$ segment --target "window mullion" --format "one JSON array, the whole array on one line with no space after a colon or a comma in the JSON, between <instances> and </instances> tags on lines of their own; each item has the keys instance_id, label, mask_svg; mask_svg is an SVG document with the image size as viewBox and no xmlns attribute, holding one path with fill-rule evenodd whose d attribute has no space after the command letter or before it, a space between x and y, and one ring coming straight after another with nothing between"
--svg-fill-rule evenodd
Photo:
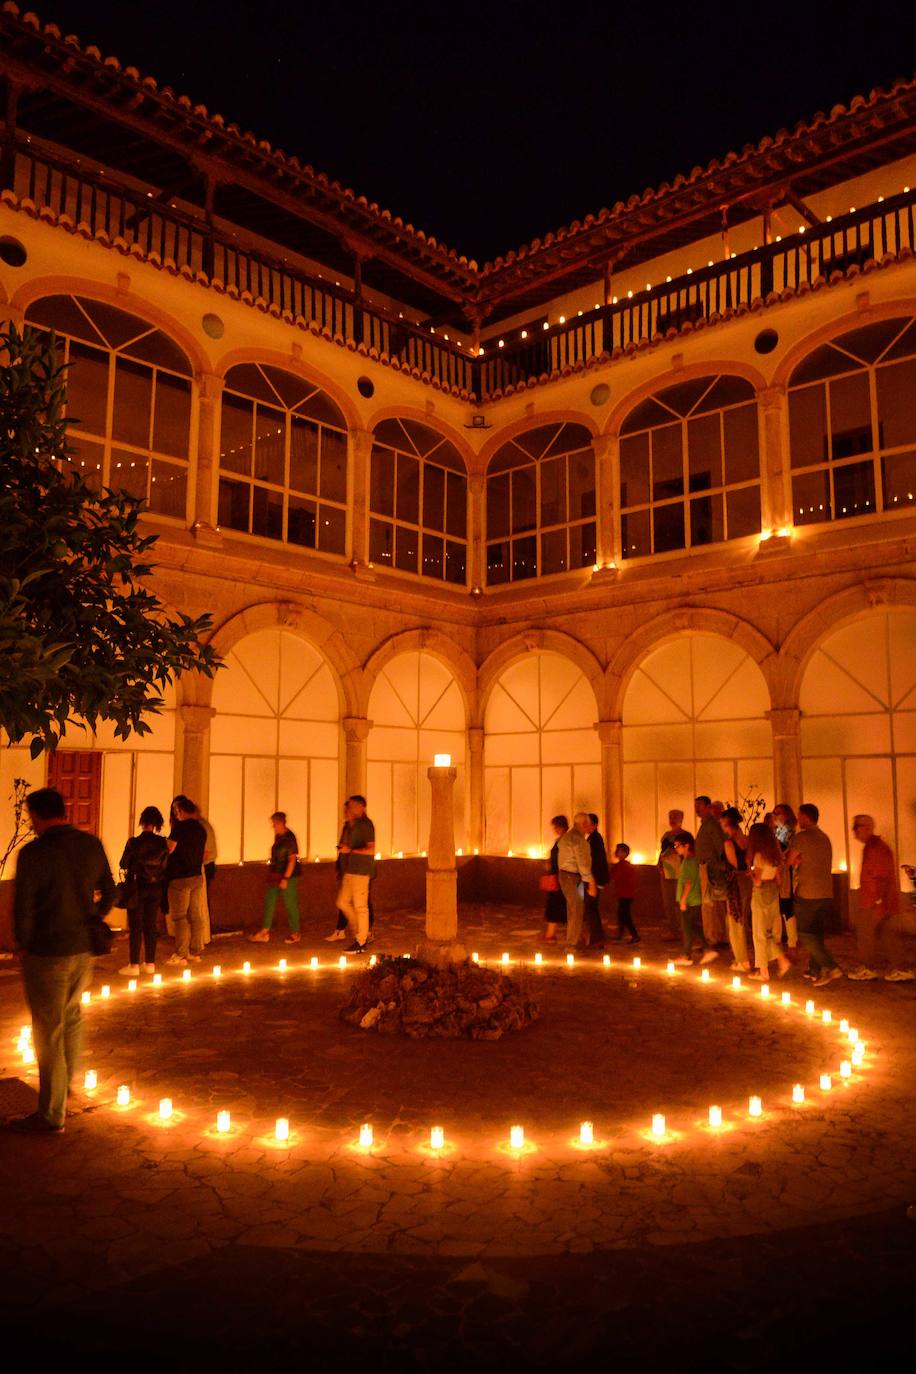
<instances>
[{"instance_id":1,"label":"window mullion","mask_svg":"<svg viewBox=\"0 0 916 1374\"><path fill-rule=\"evenodd\" d=\"M105 433L103 445L103 459L101 479L101 486L111 486L111 465L116 372L116 356L115 351L109 348L109 367L108 394L106 402L106 410Z\"/></svg>"}]
</instances>

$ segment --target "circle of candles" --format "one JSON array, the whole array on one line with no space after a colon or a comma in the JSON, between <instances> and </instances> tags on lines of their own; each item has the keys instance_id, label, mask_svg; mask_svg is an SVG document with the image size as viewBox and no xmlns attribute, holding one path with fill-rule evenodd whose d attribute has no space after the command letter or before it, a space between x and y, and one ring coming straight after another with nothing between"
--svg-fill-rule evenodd
<instances>
[{"instance_id":1,"label":"circle of candles","mask_svg":"<svg viewBox=\"0 0 916 1374\"><path fill-rule=\"evenodd\" d=\"M825 1009L822 1013L822 1024L830 1024L832 1021L832 1015L829 1009Z\"/></svg>"},{"instance_id":2,"label":"circle of candles","mask_svg":"<svg viewBox=\"0 0 916 1374\"><path fill-rule=\"evenodd\" d=\"M566 958L566 963L568 967L572 967L575 962L575 956L571 953L567 953Z\"/></svg>"},{"instance_id":3,"label":"circle of candles","mask_svg":"<svg viewBox=\"0 0 916 1374\"><path fill-rule=\"evenodd\" d=\"M371 1124L367 1123L363 1123L360 1128L359 1135L359 1143L362 1148L367 1149L371 1148L373 1143L373 1128Z\"/></svg>"},{"instance_id":4,"label":"circle of candles","mask_svg":"<svg viewBox=\"0 0 916 1374\"><path fill-rule=\"evenodd\" d=\"M640 969L642 963L640 955L633 958L632 964L634 969Z\"/></svg>"},{"instance_id":5,"label":"circle of candles","mask_svg":"<svg viewBox=\"0 0 916 1374\"><path fill-rule=\"evenodd\" d=\"M510 1129L510 1149L520 1150L524 1148L525 1141L524 1128L520 1125L513 1125Z\"/></svg>"},{"instance_id":6,"label":"circle of candles","mask_svg":"<svg viewBox=\"0 0 916 1374\"><path fill-rule=\"evenodd\" d=\"M805 1002L805 1014L812 1017L815 1013L815 1004L813 1000L809 999Z\"/></svg>"},{"instance_id":7,"label":"circle of candles","mask_svg":"<svg viewBox=\"0 0 916 1374\"><path fill-rule=\"evenodd\" d=\"M347 967L347 959L345 955L341 955L338 960L339 968L342 970Z\"/></svg>"},{"instance_id":8,"label":"circle of candles","mask_svg":"<svg viewBox=\"0 0 916 1374\"><path fill-rule=\"evenodd\" d=\"M541 952L536 952L534 957L534 961L536 965L541 965L543 961L543 957Z\"/></svg>"},{"instance_id":9,"label":"circle of candles","mask_svg":"<svg viewBox=\"0 0 916 1374\"><path fill-rule=\"evenodd\" d=\"M125 1106L129 1105L131 1096L129 1085L120 1085L117 1090L117 1095L116 1099L119 1106Z\"/></svg>"},{"instance_id":10,"label":"circle of candles","mask_svg":"<svg viewBox=\"0 0 916 1374\"><path fill-rule=\"evenodd\" d=\"M791 995L788 991L784 991L781 995L781 1004L784 1006L789 1006L792 1000Z\"/></svg>"},{"instance_id":11,"label":"circle of candles","mask_svg":"<svg viewBox=\"0 0 916 1374\"><path fill-rule=\"evenodd\" d=\"M822 1091L826 1092L831 1090L832 1086L832 1079L830 1074L825 1073L820 1075L820 1087Z\"/></svg>"},{"instance_id":12,"label":"circle of candles","mask_svg":"<svg viewBox=\"0 0 916 1374\"><path fill-rule=\"evenodd\" d=\"M717 1128L722 1126L722 1111L721 1107L717 1105L709 1106L708 1117L708 1123L710 1127Z\"/></svg>"},{"instance_id":13,"label":"circle of candles","mask_svg":"<svg viewBox=\"0 0 916 1374\"><path fill-rule=\"evenodd\" d=\"M317 956L312 956L310 960L310 969L317 969L319 965L319 961Z\"/></svg>"},{"instance_id":14,"label":"circle of candles","mask_svg":"<svg viewBox=\"0 0 916 1374\"><path fill-rule=\"evenodd\" d=\"M850 1061L845 1060L840 1063L840 1074L842 1078L847 1079L851 1078L852 1074L852 1065Z\"/></svg>"},{"instance_id":15,"label":"circle of candles","mask_svg":"<svg viewBox=\"0 0 916 1374\"><path fill-rule=\"evenodd\" d=\"M594 1143L594 1130L592 1121L584 1121L580 1124L579 1135L579 1141L581 1145L590 1146Z\"/></svg>"},{"instance_id":16,"label":"circle of candles","mask_svg":"<svg viewBox=\"0 0 916 1374\"><path fill-rule=\"evenodd\" d=\"M740 990L742 985L740 976L734 975L732 981L732 988L735 990Z\"/></svg>"},{"instance_id":17,"label":"circle of candles","mask_svg":"<svg viewBox=\"0 0 916 1374\"><path fill-rule=\"evenodd\" d=\"M445 1142L444 1129L440 1126L433 1126L430 1131L430 1148L433 1150L440 1150L444 1148Z\"/></svg>"},{"instance_id":18,"label":"circle of candles","mask_svg":"<svg viewBox=\"0 0 916 1374\"><path fill-rule=\"evenodd\" d=\"M754 1095L749 1098L748 1113L750 1117L758 1118L762 1116L762 1099L758 1096Z\"/></svg>"},{"instance_id":19,"label":"circle of candles","mask_svg":"<svg viewBox=\"0 0 916 1374\"><path fill-rule=\"evenodd\" d=\"M286 958L281 958L278 963L278 967L279 971L283 972L287 970L288 964Z\"/></svg>"},{"instance_id":20,"label":"circle of candles","mask_svg":"<svg viewBox=\"0 0 916 1374\"><path fill-rule=\"evenodd\" d=\"M839 1027L840 1033L844 1035L848 1035L849 1029L849 1024L848 1019L844 1018L840 1021Z\"/></svg>"},{"instance_id":21,"label":"circle of candles","mask_svg":"<svg viewBox=\"0 0 916 1374\"><path fill-rule=\"evenodd\" d=\"M607 968L611 966L611 958L609 954L604 954L602 960L603 966Z\"/></svg>"},{"instance_id":22,"label":"circle of candles","mask_svg":"<svg viewBox=\"0 0 916 1374\"><path fill-rule=\"evenodd\" d=\"M769 999L770 995L770 989L769 984L765 983L761 985L760 992L760 997L765 1000Z\"/></svg>"},{"instance_id":23,"label":"circle of candles","mask_svg":"<svg viewBox=\"0 0 916 1374\"><path fill-rule=\"evenodd\" d=\"M676 967L673 960L669 960L666 964L666 973L669 975L674 975L676 972Z\"/></svg>"},{"instance_id":24,"label":"circle of candles","mask_svg":"<svg viewBox=\"0 0 916 1374\"><path fill-rule=\"evenodd\" d=\"M159 988L162 984L162 973L155 973L152 980L154 986Z\"/></svg>"},{"instance_id":25,"label":"circle of candles","mask_svg":"<svg viewBox=\"0 0 916 1374\"><path fill-rule=\"evenodd\" d=\"M652 1115L651 1131L653 1136L658 1137L663 1137L666 1133L666 1120L664 1114L660 1113L656 1113Z\"/></svg>"},{"instance_id":26,"label":"circle of candles","mask_svg":"<svg viewBox=\"0 0 916 1374\"><path fill-rule=\"evenodd\" d=\"M251 973L251 965L250 961L246 961L243 963L242 970L243 974L247 975Z\"/></svg>"},{"instance_id":27,"label":"circle of candles","mask_svg":"<svg viewBox=\"0 0 916 1374\"><path fill-rule=\"evenodd\" d=\"M173 1106L171 1098L162 1098L159 1104L159 1115L161 1120L167 1120L171 1118L173 1114Z\"/></svg>"},{"instance_id":28,"label":"circle of candles","mask_svg":"<svg viewBox=\"0 0 916 1374\"><path fill-rule=\"evenodd\" d=\"M217 1115L216 1129L220 1133L226 1133L230 1132L231 1122L230 1112L227 1110L220 1110Z\"/></svg>"},{"instance_id":29,"label":"circle of candles","mask_svg":"<svg viewBox=\"0 0 916 1374\"><path fill-rule=\"evenodd\" d=\"M501 964L506 965L510 964L510 957L507 952L503 952L501 956Z\"/></svg>"},{"instance_id":30,"label":"circle of candles","mask_svg":"<svg viewBox=\"0 0 916 1374\"><path fill-rule=\"evenodd\" d=\"M84 1089L91 1090L97 1089L98 1081L97 1071L89 1069L85 1071L84 1078Z\"/></svg>"},{"instance_id":31,"label":"circle of candles","mask_svg":"<svg viewBox=\"0 0 916 1374\"><path fill-rule=\"evenodd\" d=\"M191 982L191 969L184 969L182 972L181 978L183 982Z\"/></svg>"},{"instance_id":32,"label":"circle of candles","mask_svg":"<svg viewBox=\"0 0 916 1374\"><path fill-rule=\"evenodd\" d=\"M84 1005L88 1005L91 1001L91 993L88 991L84 991L81 995L81 1003Z\"/></svg>"},{"instance_id":33,"label":"circle of candles","mask_svg":"<svg viewBox=\"0 0 916 1374\"><path fill-rule=\"evenodd\" d=\"M100 995L102 999L109 999L111 995L111 990L110 985L103 985L100 990Z\"/></svg>"},{"instance_id":34,"label":"circle of candles","mask_svg":"<svg viewBox=\"0 0 916 1374\"><path fill-rule=\"evenodd\" d=\"M793 1086L792 1095L792 1099L793 1103L800 1104L805 1102L805 1090L803 1084L797 1083Z\"/></svg>"},{"instance_id":35,"label":"circle of candles","mask_svg":"<svg viewBox=\"0 0 916 1374\"><path fill-rule=\"evenodd\" d=\"M708 968L703 968L700 975L701 979L704 983L708 983L711 977L710 972Z\"/></svg>"},{"instance_id":36,"label":"circle of candles","mask_svg":"<svg viewBox=\"0 0 916 1374\"><path fill-rule=\"evenodd\" d=\"M275 1127L275 1137L277 1141L284 1142L289 1141L290 1129L289 1119L280 1117L276 1120Z\"/></svg>"},{"instance_id":37,"label":"circle of candles","mask_svg":"<svg viewBox=\"0 0 916 1374\"><path fill-rule=\"evenodd\" d=\"M136 992L137 988L137 979L131 978L128 982L128 992Z\"/></svg>"},{"instance_id":38,"label":"circle of candles","mask_svg":"<svg viewBox=\"0 0 916 1374\"><path fill-rule=\"evenodd\" d=\"M215 964L212 969L212 976L215 978L220 978L222 973L222 969L220 964Z\"/></svg>"}]
</instances>

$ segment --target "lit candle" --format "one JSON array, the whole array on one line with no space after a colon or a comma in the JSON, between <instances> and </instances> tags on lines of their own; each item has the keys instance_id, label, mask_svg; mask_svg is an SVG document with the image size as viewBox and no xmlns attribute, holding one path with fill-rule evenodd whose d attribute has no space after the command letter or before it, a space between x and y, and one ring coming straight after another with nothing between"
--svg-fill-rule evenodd
<instances>
[{"instance_id":1,"label":"lit candle","mask_svg":"<svg viewBox=\"0 0 916 1374\"><path fill-rule=\"evenodd\" d=\"M278 963L278 968L280 972L286 971L288 966L286 958L281 958Z\"/></svg>"},{"instance_id":2,"label":"lit candle","mask_svg":"<svg viewBox=\"0 0 916 1374\"><path fill-rule=\"evenodd\" d=\"M373 1142L373 1126L367 1122L361 1125L359 1133L359 1143L361 1148L366 1149L371 1149Z\"/></svg>"},{"instance_id":3,"label":"lit candle","mask_svg":"<svg viewBox=\"0 0 916 1374\"><path fill-rule=\"evenodd\" d=\"M218 1133L229 1133L231 1124L230 1112L227 1110L220 1110L217 1115L216 1128Z\"/></svg>"},{"instance_id":4,"label":"lit candle","mask_svg":"<svg viewBox=\"0 0 916 1374\"><path fill-rule=\"evenodd\" d=\"M173 1108L172 1099L168 1098L162 1098L159 1104L159 1115L161 1120L167 1120L171 1118L173 1114Z\"/></svg>"},{"instance_id":5,"label":"lit candle","mask_svg":"<svg viewBox=\"0 0 916 1374\"><path fill-rule=\"evenodd\" d=\"M664 1114L660 1113L655 1113L652 1117L651 1131L653 1136L660 1138L665 1136L666 1132L666 1120Z\"/></svg>"},{"instance_id":6,"label":"lit candle","mask_svg":"<svg viewBox=\"0 0 916 1374\"><path fill-rule=\"evenodd\" d=\"M480 960L480 956L478 952L474 951L471 956L471 959L474 964L479 964Z\"/></svg>"},{"instance_id":7,"label":"lit candle","mask_svg":"<svg viewBox=\"0 0 916 1374\"><path fill-rule=\"evenodd\" d=\"M592 1121L584 1121L580 1124L579 1137L579 1141L582 1146L591 1146L594 1142L594 1130Z\"/></svg>"},{"instance_id":8,"label":"lit candle","mask_svg":"<svg viewBox=\"0 0 916 1374\"><path fill-rule=\"evenodd\" d=\"M575 962L575 957L573 953L567 953L566 958L566 963L568 967L572 967Z\"/></svg>"},{"instance_id":9,"label":"lit candle","mask_svg":"<svg viewBox=\"0 0 916 1374\"><path fill-rule=\"evenodd\" d=\"M842 1078L847 1079L851 1078L852 1074L852 1065L850 1061L845 1060L840 1063L840 1074Z\"/></svg>"},{"instance_id":10,"label":"lit candle","mask_svg":"<svg viewBox=\"0 0 916 1374\"><path fill-rule=\"evenodd\" d=\"M633 968L637 970L641 968L641 956L635 956L632 962Z\"/></svg>"},{"instance_id":11,"label":"lit candle","mask_svg":"<svg viewBox=\"0 0 916 1374\"><path fill-rule=\"evenodd\" d=\"M832 1020L832 1015L829 1009L825 1009L822 1013L822 1024L830 1024Z\"/></svg>"},{"instance_id":12,"label":"lit candle","mask_svg":"<svg viewBox=\"0 0 916 1374\"><path fill-rule=\"evenodd\" d=\"M792 1101L796 1104L801 1104L805 1102L805 1090L803 1084L797 1083L793 1086L792 1095Z\"/></svg>"},{"instance_id":13,"label":"lit candle","mask_svg":"<svg viewBox=\"0 0 916 1374\"><path fill-rule=\"evenodd\" d=\"M217 979L221 977L222 973L222 969L220 964L215 964L212 969L212 974L213 978Z\"/></svg>"},{"instance_id":14,"label":"lit candle","mask_svg":"<svg viewBox=\"0 0 916 1374\"><path fill-rule=\"evenodd\" d=\"M536 965L541 965L543 961L543 957L541 952L536 952L534 957L534 961Z\"/></svg>"},{"instance_id":15,"label":"lit candle","mask_svg":"<svg viewBox=\"0 0 916 1374\"><path fill-rule=\"evenodd\" d=\"M815 1013L815 1004L813 1000L808 999L805 1004L805 1014L810 1017L813 1017Z\"/></svg>"},{"instance_id":16,"label":"lit candle","mask_svg":"<svg viewBox=\"0 0 916 1374\"><path fill-rule=\"evenodd\" d=\"M504 952L501 956L501 963L504 965L508 965L510 961L510 957L508 953Z\"/></svg>"},{"instance_id":17,"label":"lit candle","mask_svg":"<svg viewBox=\"0 0 916 1374\"><path fill-rule=\"evenodd\" d=\"M102 999L109 999L111 995L111 990L110 985L103 985L100 990L100 995Z\"/></svg>"},{"instance_id":18,"label":"lit candle","mask_svg":"<svg viewBox=\"0 0 916 1374\"><path fill-rule=\"evenodd\" d=\"M765 983L761 985L760 992L760 997L765 1000L769 999L770 995L770 989L769 984Z\"/></svg>"},{"instance_id":19,"label":"lit candle","mask_svg":"<svg viewBox=\"0 0 916 1374\"><path fill-rule=\"evenodd\" d=\"M788 991L784 991L781 995L781 1004L784 1006L789 1006L792 1000L791 995Z\"/></svg>"},{"instance_id":20,"label":"lit candle","mask_svg":"<svg viewBox=\"0 0 916 1374\"><path fill-rule=\"evenodd\" d=\"M251 973L251 965L250 961L244 961L242 968L243 975L247 975Z\"/></svg>"},{"instance_id":21,"label":"lit candle","mask_svg":"<svg viewBox=\"0 0 916 1374\"><path fill-rule=\"evenodd\" d=\"M183 969L181 977L183 982L191 982L191 969Z\"/></svg>"},{"instance_id":22,"label":"lit candle","mask_svg":"<svg viewBox=\"0 0 916 1374\"><path fill-rule=\"evenodd\" d=\"M27 1042L31 1041L32 1035L32 1030L31 1025L27 1024L21 1027L20 1032L20 1039Z\"/></svg>"},{"instance_id":23,"label":"lit candle","mask_svg":"<svg viewBox=\"0 0 916 1374\"><path fill-rule=\"evenodd\" d=\"M830 1074L822 1073L819 1081L821 1090L825 1092L830 1091L832 1087L832 1079Z\"/></svg>"},{"instance_id":24,"label":"lit candle","mask_svg":"<svg viewBox=\"0 0 916 1374\"><path fill-rule=\"evenodd\" d=\"M310 968L314 970L318 968L319 964L318 956L312 956L310 959Z\"/></svg>"},{"instance_id":25,"label":"lit candle","mask_svg":"<svg viewBox=\"0 0 916 1374\"><path fill-rule=\"evenodd\" d=\"M854 1065L861 1066L864 1061L864 1056L865 1046L864 1042L859 1042L854 1045L852 1055L852 1061Z\"/></svg>"},{"instance_id":26,"label":"lit candle","mask_svg":"<svg viewBox=\"0 0 916 1374\"><path fill-rule=\"evenodd\" d=\"M84 1077L84 1088L87 1090L93 1090L97 1088L98 1081L97 1072L91 1069L86 1071Z\"/></svg>"},{"instance_id":27,"label":"lit candle","mask_svg":"<svg viewBox=\"0 0 916 1374\"><path fill-rule=\"evenodd\" d=\"M847 1018L842 1018L839 1025L840 1033L844 1035L848 1035L849 1029L849 1023Z\"/></svg>"},{"instance_id":28,"label":"lit candle","mask_svg":"<svg viewBox=\"0 0 916 1374\"><path fill-rule=\"evenodd\" d=\"M374 954L372 954L369 959L369 967L372 968L376 966L377 962L377 956Z\"/></svg>"},{"instance_id":29,"label":"lit candle","mask_svg":"<svg viewBox=\"0 0 916 1374\"><path fill-rule=\"evenodd\" d=\"M430 1131L430 1148L433 1150L443 1150L445 1143L444 1129L440 1126L433 1126Z\"/></svg>"},{"instance_id":30,"label":"lit candle","mask_svg":"<svg viewBox=\"0 0 916 1374\"><path fill-rule=\"evenodd\" d=\"M676 972L676 967L674 961L670 960L666 964L666 973L669 975L674 975Z\"/></svg>"},{"instance_id":31,"label":"lit candle","mask_svg":"<svg viewBox=\"0 0 916 1374\"><path fill-rule=\"evenodd\" d=\"M128 982L128 992L136 992L137 988L137 979L131 978Z\"/></svg>"},{"instance_id":32,"label":"lit candle","mask_svg":"<svg viewBox=\"0 0 916 1374\"><path fill-rule=\"evenodd\" d=\"M748 1113L750 1117L758 1118L762 1116L762 1099L758 1096L754 1095L749 1098Z\"/></svg>"},{"instance_id":33,"label":"lit candle","mask_svg":"<svg viewBox=\"0 0 916 1374\"><path fill-rule=\"evenodd\" d=\"M277 1141L282 1142L289 1141L290 1129L289 1119L280 1117L276 1120L275 1129L275 1137Z\"/></svg>"},{"instance_id":34,"label":"lit candle","mask_svg":"<svg viewBox=\"0 0 916 1374\"><path fill-rule=\"evenodd\" d=\"M81 996L81 1003L84 1005L88 1005L91 1001L91 993L88 991L84 991Z\"/></svg>"},{"instance_id":35,"label":"lit candle","mask_svg":"<svg viewBox=\"0 0 916 1374\"><path fill-rule=\"evenodd\" d=\"M859 1033L857 1028L850 1028L848 1032L848 1039L851 1044L855 1045L859 1040Z\"/></svg>"},{"instance_id":36,"label":"lit candle","mask_svg":"<svg viewBox=\"0 0 916 1374\"><path fill-rule=\"evenodd\" d=\"M709 1106L708 1117L708 1123L710 1127L715 1128L721 1127L722 1123L722 1111L721 1107L717 1105Z\"/></svg>"},{"instance_id":37,"label":"lit candle","mask_svg":"<svg viewBox=\"0 0 916 1374\"><path fill-rule=\"evenodd\" d=\"M120 1107L129 1105L131 1096L129 1085L120 1085L117 1090L117 1103Z\"/></svg>"},{"instance_id":38,"label":"lit candle","mask_svg":"<svg viewBox=\"0 0 916 1374\"><path fill-rule=\"evenodd\" d=\"M347 965L347 959L345 955L341 955L338 961L340 970L346 969Z\"/></svg>"},{"instance_id":39,"label":"lit candle","mask_svg":"<svg viewBox=\"0 0 916 1374\"><path fill-rule=\"evenodd\" d=\"M735 990L740 990L742 984L740 976L734 975L732 981L732 988Z\"/></svg>"},{"instance_id":40,"label":"lit candle","mask_svg":"<svg viewBox=\"0 0 916 1374\"><path fill-rule=\"evenodd\" d=\"M162 984L162 973L157 973L153 975L152 983L154 987L160 987Z\"/></svg>"},{"instance_id":41,"label":"lit candle","mask_svg":"<svg viewBox=\"0 0 916 1374\"><path fill-rule=\"evenodd\" d=\"M451 755L443 753L434 755L434 766L437 767L447 768L451 767Z\"/></svg>"},{"instance_id":42,"label":"lit candle","mask_svg":"<svg viewBox=\"0 0 916 1374\"><path fill-rule=\"evenodd\" d=\"M711 977L710 972L708 968L703 968L700 975L701 979L704 983L708 983Z\"/></svg>"},{"instance_id":43,"label":"lit candle","mask_svg":"<svg viewBox=\"0 0 916 1374\"><path fill-rule=\"evenodd\" d=\"M611 958L609 954L604 954L602 962L604 967L611 967Z\"/></svg>"},{"instance_id":44,"label":"lit candle","mask_svg":"<svg viewBox=\"0 0 916 1374\"><path fill-rule=\"evenodd\" d=\"M524 1128L520 1125L513 1125L510 1129L510 1148L516 1150L520 1150L524 1148L525 1141Z\"/></svg>"},{"instance_id":45,"label":"lit candle","mask_svg":"<svg viewBox=\"0 0 916 1374\"><path fill-rule=\"evenodd\" d=\"M36 1058L34 1050L30 1045L26 1045L22 1052L22 1060L24 1065L30 1065L35 1063Z\"/></svg>"}]
</instances>

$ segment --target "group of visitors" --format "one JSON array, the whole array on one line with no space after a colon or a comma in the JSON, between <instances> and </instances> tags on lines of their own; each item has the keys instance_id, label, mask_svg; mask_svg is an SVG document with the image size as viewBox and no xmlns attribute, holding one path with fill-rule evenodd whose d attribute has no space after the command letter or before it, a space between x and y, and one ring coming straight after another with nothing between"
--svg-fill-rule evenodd
<instances>
[{"instance_id":1,"label":"group of visitors","mask_svg":"<svg viewBox=\"0 0 916 1374\"><path fill-rule=\"evenodd\" d=\"M611 885L616 895L617 935L610 938L639 944L640 938L632 919L632 901L636 894L637 872L629 861L630 847L622 842L614 848L613 863L609 864L605 843L599 829L599 816L594 813L578 812L571 827L565 814L552 817L551 826L555 837L541 884L547 894L545 911L547 943L558 943L558 928L565 927L567 950L583 947L603 950L607 938L600 912L601 891Z\"/></svg>"}]
</instances>

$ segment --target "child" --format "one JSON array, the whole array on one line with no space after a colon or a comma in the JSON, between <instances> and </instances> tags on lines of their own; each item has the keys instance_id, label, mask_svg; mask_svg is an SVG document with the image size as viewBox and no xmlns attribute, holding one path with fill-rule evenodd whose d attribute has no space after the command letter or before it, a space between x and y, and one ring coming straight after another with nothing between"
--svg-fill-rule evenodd
<instances>
[{"instance_id":1,"label":"child","mask_svg":"<svg viewBox=\"0 0 916 1374\"><path fill-rule=\"evenodd\" d=\"M681 860L676 896L681 915L683 935L683 955L674 962L679 966L693 966L692 950L697 938L704 949L699 963L708 964L718 957L718 952L709 946L702 931L702 917L697 929L697 915L702 905L702 899L699 867L695 854L693 835L685 831L675 836L673 842L675 850Z\"/></svg>"},{"instance_id":2,"label":"child","mask_svg":"<svg viewBox=\"0 0 916 1374\"><path fill-rule=\"evenodd\" d=\"M633 944L640 942L640 937L634 925L631 914L632 902L637 890L638 874L629 861L630 847L623 842L616 846L614 853L615 862L612 868L611 873L617 899L618 940L623 939L624 931L628 931L627 942Z\"/></svg>"}]
</instances>

